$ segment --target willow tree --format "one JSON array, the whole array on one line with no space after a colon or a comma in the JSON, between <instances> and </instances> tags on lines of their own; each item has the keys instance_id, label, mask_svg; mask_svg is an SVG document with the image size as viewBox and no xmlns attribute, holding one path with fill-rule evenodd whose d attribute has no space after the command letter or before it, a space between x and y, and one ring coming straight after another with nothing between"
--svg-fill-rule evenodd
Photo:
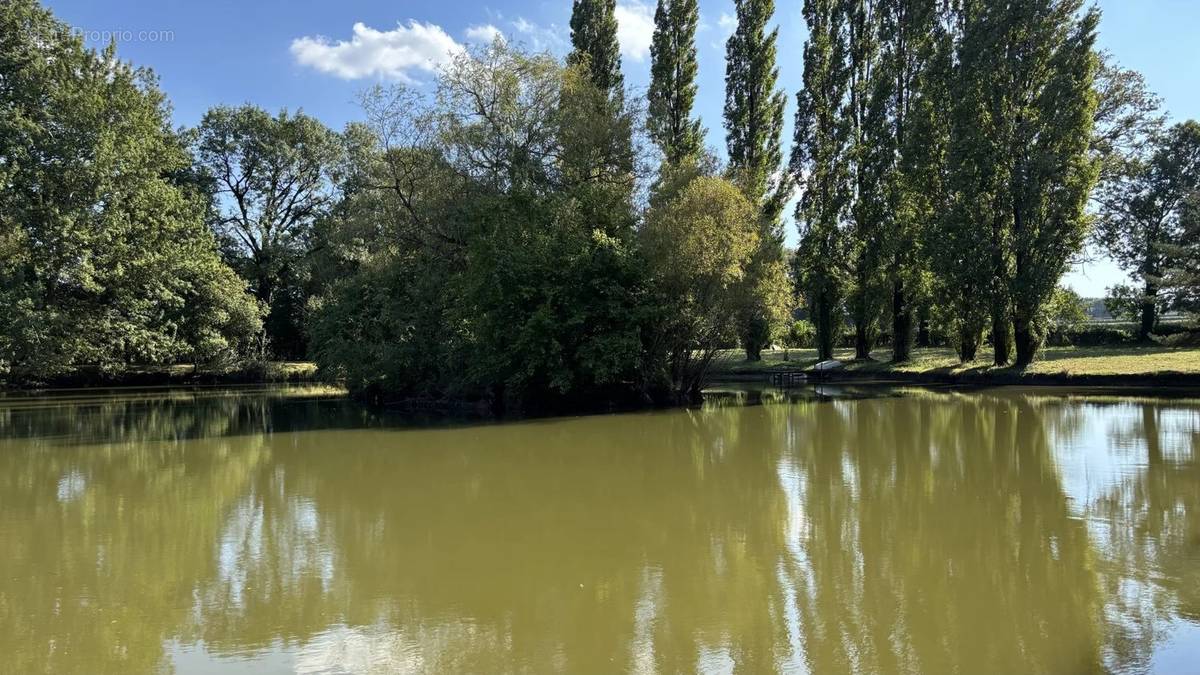
<instances>
[{"instance_id":1,"label":"willow tree","mask_svg":"<svg viewBox=\"0 0 1200 675\"><path fill-rule=\"evenodd\" d=\"M800 198L796 208L796 218L800 231L800 244L795 258L796 276L807 301L816 330L816 342L819 359L831 359L839 330L847 280L843 262L846 252L846 239L841 225L848 194L847 137L845 121L840 113L847 86L844 70L845 40L845 16L837 0L804 0L803 13L809 33L804 49L803 87L797 96L797 109L790 172L800 186Z\"/></svg>"},{"instance_id":2,"label":"willow tree","mask_svg":"<svg viewBox=\"0 0 1200 675\"><path fill-rule=\"evenodd\" d=\"M704 130L700 121L691 117L697 90L696 78L698 67L695 40L699 17L697 0L659 0L654 17L655 27L651 48L651 81L648 93L649 105L647 119L648 133L663 153L665 160L671 164L678 164L688 158L696 156L703 148Z\"/></svg>"},{"instance_id":3,"label":"willow tree","mask_svg":"<svg viewBox=\"0 0 1200 675\"><path fill-rule=\"evenodd\" d=\"M782 159L781 140L783 123L784 95L776 89L777 78L776 53L777 29L767 30L774 11L774 0L736 0L737 27L726 43L726 67L724 116L730 174L760 209L760 240L756 268L766 268L781 263L783 256L783 239L780 217L787 193L787 181L779 179ZM747 312L742 321L742 342L749 359L758 361L762 347L768 345L773 327L766 308L761 307Z\"/></svg>"}]
</instances>

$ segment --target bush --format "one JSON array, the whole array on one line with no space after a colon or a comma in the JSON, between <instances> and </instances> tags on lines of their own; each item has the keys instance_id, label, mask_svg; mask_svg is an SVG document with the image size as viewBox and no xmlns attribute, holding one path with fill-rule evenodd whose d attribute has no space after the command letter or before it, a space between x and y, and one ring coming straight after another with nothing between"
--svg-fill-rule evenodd
<instances>
[{"instance_id":1,"label":"bush","mask_svg":"<svg viewBox=\"0 0 1200 675\"><path fill-rule=\"evenodd\" d=\"M1137 342L1138 324L1131 322L1107 322L1103 323L1084 324L1069 331L1051 335L1048 344L1052 346L1077 346L1084 347L1129 345ZM1174 338L1181 335L1180 340L1187 341L1187 336L1196 332L1195 328L1187 324L1179 323L1159 324L1154 334L1161 338Z\"/></svg>"},{"instance_id":2,"label":"bush","mask_svg":"<svg viewBox=\"0 0 1200 675\"><path fill-rule=\"evenodd\" d=\"M815 346L815 327L809 320L799 320L794 322L787 332L784 342L787 347L794 348L811 348Z\"/></svg>"},{"instance_id":3,"label":"bush","mask_svg":"<svg viewBox=\"0 0 1200 675\"><path fill-rule=\"evenodd\" d=\"M1126 345L1136 342L1135 332L1124 328L1093 324L1080 327L1072 330L1054 334L1048 344L1055 346L1076 346L1085 347Z\"/></svg>"}]
</instances>

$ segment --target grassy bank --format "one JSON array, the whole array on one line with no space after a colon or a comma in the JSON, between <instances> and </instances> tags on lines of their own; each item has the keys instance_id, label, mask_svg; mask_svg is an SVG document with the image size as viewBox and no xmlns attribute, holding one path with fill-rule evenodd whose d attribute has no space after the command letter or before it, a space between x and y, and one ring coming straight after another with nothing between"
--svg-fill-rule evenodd
<instances>
[{"instance_id":1,"label":"grassy bank","mask_svg":"<svg viewBox=\"0 0 1200 675\"><path fill-rule=\"evenodd\" d=\"M19 389L38 389L94 387L157 386L223 385L296 382L312 382L317 380L317 365L310 362L262 362L235 368L210 369L188 364L165 366L142 366L130 367L118 372L106 372L95 369L82 368L65 374L39 381L7 383L0 381L0 388Z\"/></svg>"},{"instance_id":2,"label":"grassy bank","mask_svg":"<svg viewBox=\"0 0 1200 675\"><path fill-rule=\"evenodd\" d=\"M987 351L976 361L962 365L951 348L916 349L910 363L890 364L890 352L883 348L873 353L873 361L853 362L853 349L837 350L834 357L845 362L846 366L831 377L840 378L883 377L910 381L1023 383L1044 384L1066 383L1073 384L1144 384L1200 385L1200 347L1177 348L1153 346L1130 346L1126 347L1047 347L1034 364L1024 369L991 366ZM768 371L782 369L807 369L816 364L816 351L811 349L769 350L761 362L746 362L741 352L728 352L721 355L713 369L716 379L765 377Z\"/></svg>"}]
</instances>

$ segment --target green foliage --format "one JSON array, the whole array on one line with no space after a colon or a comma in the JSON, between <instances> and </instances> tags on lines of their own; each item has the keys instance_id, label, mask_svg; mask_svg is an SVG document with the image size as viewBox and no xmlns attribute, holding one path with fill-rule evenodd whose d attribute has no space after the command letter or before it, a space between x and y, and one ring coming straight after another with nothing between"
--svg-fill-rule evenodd
<instances>
[{"instance_id":1,"label":"green foliage","mask_svg":"<svg viewBox=\"0 0 1200 675\"><path fill-rule=\"evenodd\" d=\"M775 226L782 204L779 200L780 192L786 189L786 183L774 179L782 160L781 139L783 122L784 94L776 89L778 74L776 51L777 29L767 30L767 25L774 15L774 0L737 0L735 4L737 24L726 45L726 64L724 116L730 172L752 201L763 205L767 232L771 237L778 238L778 234L769 229Z\"/></svg>"},{"instance_id":2,"label":"green foliage","mask_svg":"<svg viewBox=\"0 0 1200 675\"><path fill-rule=\"evenodd\" d=\"M672 199L650 211L642 236L642 250L646 261L654 307L648 350L650 365L659 370L651 375L652 381L666 381L679 401L696 398L716 351L738 338L745 308L763 306L763 313L781 323L776 314L786 310L789 294L779 269L767 274L754 274L755 255L759 246L755 207L735 185L721 178L702 176L687 183ZM777 292L779 284L785 285L782 293Z\"/></svg>"},{"instance_id":3,"label":"green foliage","mask_svg":"<svg viewBox=\"0 0 1200 675\"><path fill-rule=\"evenodd\" d=\"M203 221L204 199L189 176L189 158L181 140L171 131L166 104L152 74L120 62L111 48L100 54L86 49L69 30L31 0L16 0L0 7L0 185L0 302L0 373L16 378L42 378L87 365L111 372L131 363L169 363L185 359L206 361L244 354L260 325L260 311L231 270L222 264Z\"/></svg>"},{"instance_id":4,"label":"green foliage","mask_svg":"<svg viewBox=\"0 0 1200 675\"><path fill-rule=\"evenodd\" d=\"M1161 100L1149 89L1144 77L1136 71L1122 68L1115 62L1110 54L1102 53L1095 86L1098 99L1091 152L1101 166L1098 184L1100 195L1096 198L1103 210L1106 202L1103 194L1111 183L1122 181L1137 171L1138 167L1153 150L1154 142L1161 134L1166 121L1166 115L1161 109Z\"/></svg>"},{"instance_id":5,"label":"green foliage","mask_svg":"<svg viewBox=\"0 0 1200 675\"><path fill-rule=\"evenodd\" d=\"M1048 339L1054 344L1063 344L1066 336L1077 330L1088 321L1086 303L1070 288L1058 286L1047 303L1042 308L1042 314L1038 322L1046 327Z\"/></svg>"},{"instance_id":6,"label":"green foliage","mask_svg":"<svg viewBox=\"0 0 1200 675\"><path fill-rule=\"evenodd\" d=\"M1143 286L1140 303L1141 337L1146 338L1152 332L1157 321L1159 306L1158 297L1163 275L1171 264L1170 253L1188 239L1182 216L1187 198L1200 190L1200 123L1189 121L1176 125L1163 134L1148 139L1149 150L1127 158L1120 173L1103 183L1097 199L1101 206L1096 233L1097 242L1121 267Z\"/></svg>"},{"instance_id":7,"label":"green foliage","mask_svg":"<svg viewBox=\"0 0 1200 675\"><path fill-rule=\"evenodd\" d=\"M812 322L805 320L800 320L794 322L789 329L784 341L787 346L793 348L812 348L815 344L816 330Z\"/></svg>"},{"instance_id":8,"label":"green foliage","mask_svg":"<svg viewBox=\"0 0 1200 675\"><path fill-rule=\"evenodd\" d=\"M697 89L696 78L698 67L695 39L699 21L698 0L659 0L654 17L655 29L651 46L651 81L648 93L649 106L647 120L648 133L661 150L667 164L677 164L703 151L705 131L699 120L691 117Z\"/></svg>"},{"instance_id":9,"label":"green foliage","mask_svg":"<svg viewBox=\"0 0 1200 675\"><path fill-rule=\"evenodd\" d=\"M965 2L961 10L962 34L957 47L958 73L952 87L954 106L951 147L951 177L955 212L948 229L963 228L948 258L967 268L975 264L961 262L981 258L991 263L987 280L997 364L1008 360L1006 333L1013 327L1018 365L1031 363L1041 343L1037 319L1069 263L1081 248L1089 224L1084 209L1098 174L1099 163L1090 154L1097 98L1093 87L1098 63L1094 48L1098 12L1081 12L1081 0L1041 0L1027 4L1001 5L979 1ZM983 252L972 240L987 241ZM959 280L977 274L958 271Z\"/></svg>"},{"instance_id":10,"label":"green foliage","mask_svg":"<svg viewBox=\"0 0 1200 675\"><path fill-rule=\"evenodd\" d=\"M785 99L783 93L776 90L778 75L776 52L777 29L766 30L774 12L774 0L736 0L735 5L737 25L726 44L726 67L724 116L730 176L759 208L759 246L751 275L769 279L778 272L783 256L780 215L790 189L790 181L779 173L782 159L781 142ZM742 318L741 341L749 360L758 360L761 351L787 325L778 321L766 305L745 307Z\"/></svg>"},{"instance_id":11,"label":"green foliage","mask_svg":"<svg viewBox=\"0 0 1200 675\"><path fill-rule=\"evenodd\" d=\"M941 3L937 0L884 0L878 7L880 60L873 90L875 101L871 141L878 151L895 152L891 162L883 166L881 179L886 221L880 234L885 280L890 287L893 361L903 362L909 359L918 304L931 301L929 256L924 249L927 233L945 207L944 173L946 138L944 110L948 107L946 85L950 47Z\"/></svg>"},{"instance_id":12,"label":"green foliage","mask_svg":"<svg viewBox=\"0 0 1200 675\"><path fill-rule=\"evenodd\" d=\"M1159 316L1169 308L1166 301L1166 294L1156 294L1152 299L1129 284L1117 284L1109 288L1103 301L1105 309L1115 319L1140 323L1146 302L1153 302L1155 306L1154 310L1155 316Z\"/></svg>"},{"instance_id":13,"label":"green foliage","mask_svg":"<svg viewBox=\"0 0 1200 675\"><path fill-rule=\"evenodd\" d=\"M1177 308L1194 313L1200 313L1200 189L1184 200L1180 213L1182 236L1177 244L1163 246L1164 252L1170 259L1170 264L1164 275L1163 284L1173 296L1173 303Z\"/></svg>"},{"instance_id":14,"label":"green foliage","mask_svg":"<svg viewBox=\"0 0 1200 675\"><path fill-rule=\"evenodd\" d=\"M840 112L847 87L843 66L846 46L843 38L845 18L835 0L806 0L802 9L810 33L804 48L804 86L798 94L794 144L790 165L791 172L799 181L801 193L795 212L801 238L793 263L793 275L807 302L817 334L816 341L819 359L830 359L842 321L843 305L849 280L848 271L843 264L850 246L842 227L842 216L849 199L846 127Z\"/></svg>"},{"instance_id":15,"label":"green foliage","mask_svg":"<svg viewBox=\"0 0 1200 675\"><path fill-rule=\"evenodd\" d=\"M620 55L615 12L616 0L573 0L570 22L572 51L568 57L568 64L586 67L591 83L608 97L623 98L624 82L620 67Z\"/></svg>"},{"instance_id":16,"label":"green foliage","mask_svg":"<svg viewBox=\"0 0 1200 675\"><path fill-rule=\"evenodd\" d=\"M364 101L376 140L374 149L357 154L338 223L327 236L336 265L348 272L314 307L313 340L317 359L324 371L345 377L354 392L374 396L464 397L488 400L495 406L546 407L557 401L598 403L613 391L633 389L641 356L641 270L632 247L631 158L620 139L632 129L629 113L614 114L579 65L564 69L547 55L527 55L498 44L456 60L441 77L432 103L406 89L375 89Z\"/></svg>"},{"instance_id":17,"label":"green foliage","mask_svg":"<svg viewBox=\"0 0 1200 675\"><path fill-rule=\"evenodd\" d=\"M336 174L344 155L340 138L314 118L298 113L291 115L285 110L274 116L255 106L246 105L235 108L220 105L209 110L194 133L193 149L197 170L212 194L211 226L218 236L227 261L248 281L259 301L269 307L264 332L274 356L294 358L304 357L303 310L310 293L308 255L314 248L314 224L328 212L334 202Z\"/></svg>"},{"instance_id":18,"label":"green foliage","mask_svg":"<svg viewBox=\"0 0 1200 675\"><path fill-rule=\"evenodd\" d=\"M342 279L313 304L312 344L323 372L345 379L355 393L385 400L392 397L467 398L499 408L543 409L627 400L685 400L697 395L713 351L732 340L747 307L754 307L774 325L782 324L792 295L780 263L760 265L758 210L733 183L709 176L714 163L700 155L663 169L642 229L634 228L632 154L622 139L633 133L633 113L613 106L582 65L561 66L547 55L528 55L499 43L459 58L443 72L431 101L408 89L376 89L364 98L375 146L354 153L342 201L322 235L328 267L341 270Z\"/></svg>"}]
</instances>

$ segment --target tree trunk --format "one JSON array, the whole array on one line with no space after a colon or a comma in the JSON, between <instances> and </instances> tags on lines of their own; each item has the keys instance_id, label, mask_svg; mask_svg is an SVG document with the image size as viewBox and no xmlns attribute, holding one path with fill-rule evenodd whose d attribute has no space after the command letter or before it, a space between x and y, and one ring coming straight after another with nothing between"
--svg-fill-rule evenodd
<instances>
[{"instance_id":1,"label":"tree trunk","mask_svg":"<svg viewBox=\"0 0 1200 675\"><path fill-rule=\"evenodd\" d=\"M1034 360L1038 347L1038 340L1030 320L1019 316L1014 318L1013 322L1016 347L1016 366L1021 369L1031 364Z\"/></svg>"},{"instance_id":2,"label":"tree trunk","mask_svg":"<svg viewBox=\"0 0 1200 675\"><path fill-rule=\"evenodd\" d=\"M902 281L896 281L893 290L893 320L892 343L892 362L897 363L907 362L911 358L912 335L912 319L911 308L908 302Z\"/></svg>"},{"instance_id":3,"label":"tree trunk","mask_svg":"<svg viewBox=\"0 0 1200 675\"><path fill-rule=\"evenodd\" d=\"M960 330L959 341L959 352L960 360L964 363L972 361L976 358L979 345L979 338L977 332L969 329L964 328Z\"/></svg>"},{"instance_id":4,"label":"tree trunk","mask_svg":"<svg viewBox=\"0 0 1200 675\"><path fill-rule=\"evenodd\" d=\"M871 360L871 350L874 341L867 326L860 322L856 325L855 336L855 359L861 361Z\"/></svg>"},{"instance_id":5,"label":"tree trunk","mask_svg":"<svg viewBox=\"0 0 1200 675\"><path fill-rule=\"evenodd\" d=\"M994 365L999 366L1004 366L1008 364L1010 360L1011 352L1009 341L1009 323L1002 311L996 310L993 314L993 319L992 338L994 350Z\"/></svg>"},{"instance_id":6,"label":"tree trunk","mask_svg":"<svg viewBox=\"0 0 1200 675\"><path fill-rule=\"evenodd\" d=\"M750 362L757 362L762 360L761 352L762 350L756 341L746 340L744 343L744 349L746 356L746 360Z\"/></svg>"},{"instance_id":7,"label":"tree trunk","mask_svg":"<svg viewBox=\"0 0 1200 675\"><path fill-rule=\"evenodd\" d=\"M816 319L816 340L819 360L823 361L831 359L833 355L834 339L833 312L827 294L821 294L816 303L816 310L814 318Z\"/></svg>"},{"instance_id":8,"label":"tree trunk","mask_svg":"<svg viewBox=\"0 0 1200 675\"><path fill-rule=\"evenodd\" d=\"M1141 341L1148 342L1156 327L1157 321L1157 314L1156 297L1159 289L1153 284L1147 283L1145 287L1145 296L1142 300L1141 312L1141 316L1138 336Z\"/></svg>"},{"instance_id":9,"label":"tree trunk","mask_svg":"<svg viewBox=\"0 0 1200 675\"><path fill-rule=\"evenodd\" d=\"M920 318L918 322L918 326L916 342L917 346L923 348L927 348L932 346L932 341L930 321L928 308L923 307L920 312Z\"/></svg>"}]
</instances>

